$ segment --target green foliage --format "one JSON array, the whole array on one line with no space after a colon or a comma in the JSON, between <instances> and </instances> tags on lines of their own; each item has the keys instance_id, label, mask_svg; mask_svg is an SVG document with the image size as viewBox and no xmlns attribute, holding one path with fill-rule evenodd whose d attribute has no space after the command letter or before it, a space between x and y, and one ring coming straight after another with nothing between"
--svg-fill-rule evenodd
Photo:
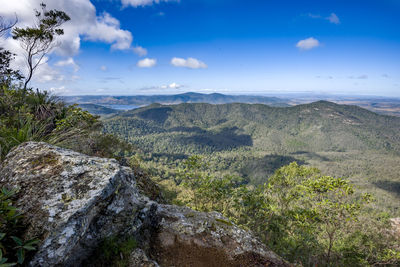
<instances>
[{"instance_id":1,"label":"green foliage","mask_svg":"<svg viewBox=\"0 0 400 267\"><path fill-rule=\"evenodd\" d=\"M289 261L306 266L362 266L378 264L398 263L398 250L395 246L396 240L389 232L390 223L381 215L375 215L368 210L368 205L372 200L371 195L367 194L360 196L355 194L354 186L347 180L323 175L318 169L298 165L294 162L277 170L269 179L268 183L254 187L243 184L238 180L226 178L219 179L203 172L204 164L199 156L191 156L185 163L186 168L181 170L182 186L186 187L191 193L192 198L188 198L188 205L203 211L215 210L219 211L238 224L253 231L273 250Z\"/></svg>"},{"instance_id":2,"label":"green foliage","mask_svg":"<svg viewBox=\"0 0 400 267\"><path fill-rule=\"evenodd\" d=\"M0 89L0 150L2 159L15 146L27 141L44 141L55 144L61 143L66 141L81 138L91 132L95 129L94 125L100 126L97 118L73 106L68 106L46 92L42 92L38 90L24 89L3 85Z\"/></svg>"},{"instance_id":3,"label":"green foliage","mask_svg":"<svg viewBox=\"0 0 400 267\"><path fill-rule=\"evenodd\" d=\"M240 178L226 175L221 178L214 177L205 171L207 167L207 165L201 157L194 155L185 160L183 164L183 168L178 170L178 178L182 181L181 185L191 190L188 192L189 196L182 200L185 204L197 210L208 211L217 211L225 213L229 211L230 207L230 201L225 197L232 194L235 187L237 187L242 181Z\"/></svg>"},{"instance_id":4,"label":"green foliage","mask_svg":"<svg viewBox=\"0 0 400 267\"><path fill-rule=\"evenodd\" d=\"M19 71L13 70L10 66L11 61L14 59L15 55L9 51L4 49L5 48L0 47L0 86L11 86L13 83L21 81L23 77L21 73Z\"/></svg>"},{"instance_id":5,"label":"green foliage","mask_svg":"<svg viewBox=\"0 0 400 267\"><path fill-rule=\"evenodd\" d=\"M90 266L114 266L121 267L128 266L128 262L130 253L137 247L137 243L135 239L131 238L122 238L117 236L113 236L107 238L103 240L99 247L92 257L85 265Z\"/></svg>"},{"instance_id":6,"label":"green foliage","mask_svg":"<svg viewBox=\"0 0 400 267\"><path fill-rule=\"evenodd\" d=\"M118 114L103 120L105 132L117 135L139 148L143 151L143 160L152 175L170 191L176 178L177 169L189 155L198 154L207 159L209 171L219 177L226 175L239 176L254 186L267 182L266 178L273 174L275 170L294 161L318 167L326 174L335 177L347 177L352 182L360 187L360 191L373 193L376 197L375 209L391 212L395 216L400 216L400 210L397 204L400 200L400 189L398 179L400 171L400 142L398 133L400 129L400 118L380 115L355 106L339 105L324 101L309 104L282 108L263 105L235 104L214 105L206 104L152 105Z\"/></svg>"},{"instance_id":7,"label":"green foliage","mask_svg":"<svg viewBox=\"0 0 400 267\"><path fill-rule=\"evenodd\" d=\"M36 250L36 246L40 241L36 239L24 240L21 235L23 234L22 215L16 207L12 203L12 198L16 192L15 190L9 190L3 187L0 192L0 266L4 267L9 266L13 266L17 264L23 264L26 258L26 253Z\"/></svg>"},{"instance_id":8,"label":"green foliage","mask_svg":"<svg viewBox=\"0 0 400 267\"><path fill-rule=\"evenodd\" d=\"M64 11L54 10L47 11L45 3L41 3L40 6L42 10L41 11L35 10L35 15L36 19L34 27L21 28L17 27L12 30L13 38L19 41L26 54L26 61L28 68L28 73L24 85L24 89L26 89L28 84L31 79L34 72L41 62L46 54L54 47L54 40L55 36L63 35L64 31L60 26L64 23L70 20L70 18Z\"/></svg>"}]
</instances>

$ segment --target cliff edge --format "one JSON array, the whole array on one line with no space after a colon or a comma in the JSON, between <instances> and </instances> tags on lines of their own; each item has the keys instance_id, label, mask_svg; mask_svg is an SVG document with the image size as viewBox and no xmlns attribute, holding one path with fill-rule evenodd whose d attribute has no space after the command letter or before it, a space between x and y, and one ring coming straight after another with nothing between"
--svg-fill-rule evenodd
<instances>
[{"instance_id":1,"label":"cliff edge","mask_svg":"<svg viewBox=\"0 0 400 267\"><path fill-rule=\"evenodd\" d=\"M234 225L217 212L207 213L197 212L188 208L161 204L151 200L139 190L134 172L130 168L121 166L115 160L87 156L79 153L40 142L29 142L21 145L10 152L3 163L0 172L0 186L18 188L16 205L24 214L26 229L25 236L29 238L36 237L42 241L29 266L77 266L88 265L91 258L102 241L113 236L129 236L137 241L137 248L132 251L129 260L129 266L289 266L286 262L267 248L250 233Z\"/></svg>"}]
</instances>

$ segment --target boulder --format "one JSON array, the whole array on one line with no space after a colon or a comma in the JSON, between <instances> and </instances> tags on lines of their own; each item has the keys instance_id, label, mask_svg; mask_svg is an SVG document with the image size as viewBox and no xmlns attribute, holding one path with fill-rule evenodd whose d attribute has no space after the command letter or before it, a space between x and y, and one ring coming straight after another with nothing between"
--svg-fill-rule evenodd
<instances>
[{"instance_id":1,"label":"boulder","mask_svg":"<svg viewBox=\"0 0 400 267\"><path fill-rule=\"evenodd\" d=\"M284 266L288 265L280 257L268 249L248 232L236 226L217 213L205 213L197 212L185 207L160 204L151 200L139 190L135 174L130 168L121 166L115 160L87 156L76 152L39 142L29 142L21 145L10 152L3 163L0 172L0 185L18 189L16 205L24 214L24 218L27 228L25 238L40 237L41 243L29 266L80 266L92 256L101 242L107 238L114 236L132 236L138 243L138 247L131 254L128 260L130 266Z\"/></svg>"},{"instance_id":2,"label":"boulder","mask_svg":"<svg viewBox=\"0 0 400 267\"><path fill-rule=\"evenodd\" d=\"M274 253L266 248L263 244L248 232L236 226L217 212L213 212L207 213L194 211L189 208L170 205L158 205L154 217L160 219L152 237L148 254L157 261L160 266L180 266L203 267L238 266L288 266L287 263Z\"/></svg>"}]
</instances>

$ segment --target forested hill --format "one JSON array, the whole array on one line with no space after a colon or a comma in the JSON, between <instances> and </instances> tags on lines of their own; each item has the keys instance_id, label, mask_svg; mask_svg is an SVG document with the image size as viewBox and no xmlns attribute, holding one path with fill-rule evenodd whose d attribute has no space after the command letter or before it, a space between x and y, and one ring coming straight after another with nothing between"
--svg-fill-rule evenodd
<instances>
[{"instance_id":1,"label":"forested hill","mask_svg":"<svg viewBox=\"0 0 400 267\"><path fill-rule=\"evenodd\" d=\"M240 95L226 95L217 93L207 94L189 92L187 93L172 95L148 95L126 96L96 96L92 95L84 96L64 96L63 99L68 102L81 104L84 103L89 103L101 105L135 105L139 106L148 105L154 103L170 104L191 103L204 103L219 104L239 102L242 103L257 103L266 104L274 106L289 106L285 100L275 97Z\"/></svg>"},{"instance_id":2,"label":"forested hill","mask_svg":"<svg viewBox=\"0 0 400 267\"><path fill-rule=\"evenodd\" d=\"M99 105L93 104L79 104L78 107L79 107L83 110L87 111L94 115L107 116L118 113L120 111L110 108Z\"/></svg>"},{"instance_id":3,"label":"forested hill","mask_svg":"<svg viewBox=\"0 0 400 267\"><path fill-rule=\"evenodd\" d=\"M226 150L241 147L248 147L280 153L306 151L310 152L327 151L370 150L382 150L400 153L400 118L380 115L356 106L340 105L325 101L319 101L314 103L289 107L275 107L259 104L241 104L237 103L217 105L199 103L193 104L165 105L155 104L142 108L121 113L105 121L105 131L116 133L150 151L156 152L185 153L189 151L199 153Z\"/></svg>"}]
</instances>

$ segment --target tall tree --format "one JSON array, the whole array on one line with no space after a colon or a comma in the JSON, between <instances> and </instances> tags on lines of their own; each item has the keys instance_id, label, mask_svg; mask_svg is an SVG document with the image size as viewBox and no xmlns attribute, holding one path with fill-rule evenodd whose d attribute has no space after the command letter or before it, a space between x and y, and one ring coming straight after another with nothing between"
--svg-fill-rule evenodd
<instances>
[{"instance_id":1,"label":"tall tree","mask_svg":"<svg viewBox=\"0 0 400 267\"><path fill-rule=\"evenodd\" d=\"M45 3L41 3L41 11L35 10L36 22L33 27L20 28L16 27L13 31L13 38L19 41L26 54L26 61L28 69L27 76L24 83L25 90L32 77L34 72L40 64L47 53L48 54L57 44L55 41L55 37L64 34L64 30L60 26L64 23L70 20L70 18L64 11L54 10L47 11Z\"/></svg>"}]
</instances>

